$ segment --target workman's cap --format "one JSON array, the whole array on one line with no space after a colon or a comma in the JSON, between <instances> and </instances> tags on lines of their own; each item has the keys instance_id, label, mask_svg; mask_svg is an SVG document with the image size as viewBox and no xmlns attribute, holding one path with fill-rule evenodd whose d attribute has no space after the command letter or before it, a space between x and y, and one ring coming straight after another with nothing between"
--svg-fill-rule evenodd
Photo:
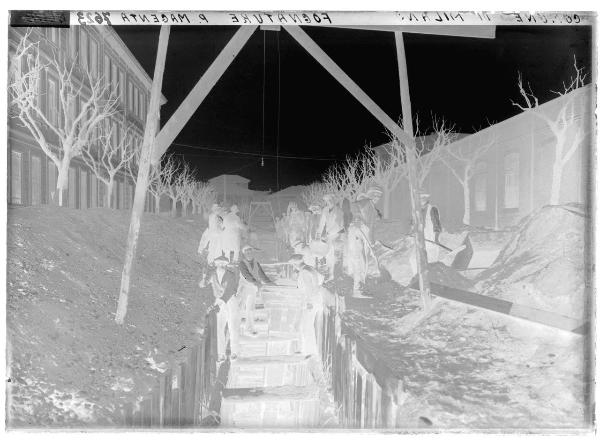
<instances>
[{"instance_id":1,"label":"workman's cap","mask_svg":"<svg viewBox=\"0 0 600 440\"><path fill-rule=\"evenodd\" d=\"M244 252L248 250L256 250L258 249L250 245L244 245L242 248L242 252Z\"/></svg>"},{"instance_id":2,"label":"workman's cap","mask_svg":"<svg viewBox=\"0 0 600 440\"><path fill-rule=\"evenodd\" d=\"M237 206L237 204L236 206L235 204L231 206L230 211L231 213L235 213L239 212L239 210Z\"/></svg>"},{"instance_id":3,"label":"workman's cap","mask_svg":"<svg viewBox=\"0 0 600 440\"><path fill-rule=\"evenodd\" d=\"M430 198L430 194L426 193L421 193L420 196L421 199L428 199Z\"/></svg>"},{"instance_id":4,"label":"workman's cap","mask_svg":"<svg viewBox=\"0 0 600 440\"><path fill-rule=\"evenodd\" d=\"M322 208L318 205L314 204L314 205L309 206L309 210L312 211L320 210Z\"/></svg>"}]
</instances>

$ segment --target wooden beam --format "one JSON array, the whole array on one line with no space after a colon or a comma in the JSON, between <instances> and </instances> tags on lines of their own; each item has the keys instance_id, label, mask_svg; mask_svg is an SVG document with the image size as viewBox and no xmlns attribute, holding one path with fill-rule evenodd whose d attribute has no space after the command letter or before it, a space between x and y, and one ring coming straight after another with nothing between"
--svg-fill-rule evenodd
<instances>
[{"instance_id":1,"label":"wooden beam","mask_svg":"<svg viewBox=\"0 0 600 440\"><path fill-rule=\"evenodd\" d=\"M299 26L284 26L284 29L308 52L343 86L389 130L404 143L409 143L414 145L414 139L403 130L353 81Z\"/></svg>"},{"instance_id":2,"label":"wooden beam","mask_svg":"<svg viewBox=\"0 0 600 440\"><path fill-rule=\"evenodd\" d=\"M416 173L416 148L414 142L405 144L407 170L411 203L413 223L416 229L415 241L417 269L423 310L429 310L431 303L430 287L428 273L428 265L425 242L423 218L422 217L420 197ZM405 49L402 32L396 32L395 37L397 52L403 122L403 127L413 139L412 115L407 70Z\"/></svg>"},{"instance_id":3,"label":"wooden beam","mask_svg":"<svg viewBox=\"0 0 600 440\"><path fill-rule=\"evenodd\" d=\"M503 299L491 297L473 292L434 283L431 283L432 293L436 296L485 310L507 315L562 330L581 335L589 331L589 326L583 321L552 312L514 303Z\"/></svg>"},{"instance_id":4,"label":"wooden beam","mask_svg":"<svg viewBox=\"0 0 600 440\"><path fill-rule=\"evenodd\" d=\"M156 137L154 149L152 157L152 163L157 164L162 156L189 120L220 78L225 71L238 54L258 26L241 26L203 75Z\"/></svg>"},{"instance_id":5,"label":"wooden beam","mask_svg":"<svg viewBox=\"0 0 600 440\"><path fill-rule=\"evenodd\" d=\"M142 147L138 168L133 206L131 214L124 265L122 275L117 309L115 320L118 324L123 324L127 310L131 271L136 251L141 219L143 214L149 179L149 175L155 135L158 130L158 119L164 70L165 66L167 48L171 26L163 25L160 30L157 54L151 91Z\"/></svg>"},{"instance_id":6,"label":"wooden beam","mask_svg":"<svg viewBox=\"0 0 600 440\"><path fill-rule=\"evenodd\" d=\"M411 33L434 35L491 39L495 38L496 25L455 25L449 26L439 25L427 25L423 26L417 25L406 26L398 25L335 25L326 27L360 30Z\"/></svg>"}]
</instances>

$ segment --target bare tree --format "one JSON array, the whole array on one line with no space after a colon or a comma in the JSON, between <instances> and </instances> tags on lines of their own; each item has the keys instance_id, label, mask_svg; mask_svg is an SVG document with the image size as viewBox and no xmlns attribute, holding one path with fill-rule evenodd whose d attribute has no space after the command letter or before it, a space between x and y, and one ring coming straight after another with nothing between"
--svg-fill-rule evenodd
<instances>
[{"instance_id":1,"label":"bare tree","mask_svg":"<svg viewBox=\"0 0 600 440\"><path fill-rule=\"evenodd\" d=\"M405 176L407 172L404 147L397 139L392 136L391 141L384 147L382 152L378 154L372 150L370 158L371 174L370 180L382 187L384 193L384 202L383 213L386 218L390 215L391 193Z\"/></svg>"},{"instance_id":2,"label":"bare tree","mask_svg":"<svg viewBox=\"0 0 600 440\"><path fill-rule=\"evenodd\" d=\"M155 211L156 215L160 213L160 200L162 196L167 194L168 188L173 179L176 168L174 162L168 160L162 168L161 166L151 167L149 178L149 183L148 190L154 198Z\"/></svg>"},{"instance_id":3,"label":"bare tree","mask_svg":"<svg viewBox=\"0 0 600 440\"><path fill-rule=\"evenodd\" d=\"M471 219L471 203L470 182L475 172L475 167L483 155L495 144L496 140L488 138L483 140L479 145L473 146L466 143L458 145L451 143L441 146L440 155L440 159L456 179L461 184L463 191L464 211L462 223L466 225L470 225Z\"/></svg>"},{"instance_id":4,"label":"bare tree","mask_svg":"<svg viewBox=\"0 0 600 440\"><path fill-rule=\"evenodd\" d=\"M76 59L71 62L53 52L53 58L45 65L40 58L39 42L32 42L29 38L32 31L28 31L21 39L15 52L11 58L8 87L11 104L16 111L16 116L28 130L44 152L54 163L58 169L57 188L59 205L63 206L63 193L68 187L68 172L71 159L81 155L83 149L89 141L95 128L103 121L116 113L117 103L115 92L111 92L109 84L103 85L104 81L101 77L95 79L90 71L77 65ZM43 111L39 85L43 71L52 71L57 77L57 91L56 114L48 114ZM76 104L81 96L81 105Z\"/></svg>"},{"instance_id":5,"label":"bare tree","mask_svg":"<svg viewBox=\"0 0 600 440\"><path fill-rule=\"evenodd\" d=\"M183 217L187 216L187 209L193 198L193 194L196 183L193 172L187 163L184 163L181 170L176 179L174 186L177 199L182 205L182 215Z\"/></svg>"},{"instance_id":6,"label":"bare tree","mask_svg":"<svg viewBox=\"0 0 600 440\"><path fill-rule=\"evenodd\" d=\"M120 171L126 171L132 178L135 182L134 167L136 155L139 156L139 150L133 141L133 127L129 125L124 129L120 130L116 124L112 124L108 129L103 130L102 135L98 138L96 142L89 142L82 147L81 156L83 160L93 172L96 176L106 187L106 193L104 206L108 208L114 208L113 190L116 174Z\"/></svg>"},{"instance_id":7,"label":"bare tree","mask_svg":"<svg viewBox=\"0 0 600 440\"><path fill-rule=\"evenodd\" d=\"M208 183L204 182L196 182L192 196L192 201L194 209L193 213L200 215L209 212L210 208L215 201L217 197L216 192L213 186Z\"/></svg>"},{"instance_id":8,"label":"bare tree","mask_svg":"<svg viewBox=\"0 0 600 440\"><path fill-rule=\"evenodd\" d=\"M560 203L560 193L564 168L583 141L587 134L584 124L583 118L578 118L576 114L575 101L576 96L572 92L584 86L587 75L583 73L584 68L579 68L574 56L574 76L570 77L569 81L562 84L563 91L551 91L559 96L565 97L557 114L552 116L537 110L539 103L538 99L534 94L529 84L525 88L521 73L518 74L518 88L524 103L520 104L511 100L513 105L523 111L530 111L548 125L555 139L554 150L555 155L554 159L552 181L550 196L550 204L555 205Z\"/></svg>"},{"instance_id":9,"label":"bare tree","mask_svg":"<svg viewBox=\"0 0 600 440\"><path fill-rule=\"evenodd\" d=\"M432 167L440 158L440 154L443 147L453 142L455 138L454 127L448 125L444 119L433 118L433 134L434 140L432 144L427 141L428 137L420 136L416 137L416 152L417 156L416 167L417 182L420 188L423 188L425 182L430 172ZM419 120L417 116L415 124L417 135L419 131Z\"/></svg>"},{"instance_id":10,"label":"bare tree","mask_svg":"<svg viewBox=\"0 0 600 440\"><path fill-rule=\"evenodd\" d=\"M170 198L171 202L171 216L176 217L178 197L177 186L178 181L181 170L181 164L173 157L175 156L170 156L166 163L164 168L170 168L169 173L162 176L163 179L170 179L165 181L165 194Z\"/></svg>"},{"instance_id":11,"label":"bare tree","mask_svg":"<svg viewBox=\"0 0 600 440\"><path fill-rule=\"evenodd\" d=\"M323 196L328 193L327 185L322 182L314 182L306 187L301 193L301 197L307 207L314 205L323 205Z\"/></svg>"}]
</instances>

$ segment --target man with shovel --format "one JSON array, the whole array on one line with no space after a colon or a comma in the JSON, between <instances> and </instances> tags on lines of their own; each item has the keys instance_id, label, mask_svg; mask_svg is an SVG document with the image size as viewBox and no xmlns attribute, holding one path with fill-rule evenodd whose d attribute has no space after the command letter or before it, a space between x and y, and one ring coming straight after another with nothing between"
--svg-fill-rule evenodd
<instances>
[{"instance_id":1,"label":"man with shovel","mask_svg":"<svg viewBox=\"0 0 600 440\"><path fill-rule=\"evenodd\" d=\"M379 211L376 207L376 204L380 199L384 191L378 186L374 185L369 188L365 194L359 195L356 202L351 205L352 215L352 220L348 228L347 242L348 266L349 273L353 278L353 297L360 298L364 297L364 284L371 268L370 275L379 276L380 274L376 256L373 250L373 231L376 220L381 217Z\"/></svg>"}]
</instances>

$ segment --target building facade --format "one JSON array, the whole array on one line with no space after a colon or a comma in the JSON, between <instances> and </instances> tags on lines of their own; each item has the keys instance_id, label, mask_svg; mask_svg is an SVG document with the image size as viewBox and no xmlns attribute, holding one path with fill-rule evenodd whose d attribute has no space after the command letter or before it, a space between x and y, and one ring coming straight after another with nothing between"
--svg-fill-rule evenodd
<instances>
[{"instance_id":1,"label":"building facade","mask_svg":"<svg viewBox=\"0 0 600 440\"><path fill-rule=\"evenodd\" d=\"M470 225L495 229L501 229L516 225L521 219L540 207L550 204L550 194L553 176L554 148L556 140L548 125L534 112L541 112L554 118L569 99L573 99L574 119L580 119L585 138L564 167L559 203L587 203L592 182L593 141L594 89L589 85L545 103L533 110L521 113L473 134L458 139L448 148L465 148L470 151L492 141L492 146L474 163L475 171L469 182ZM465 208L462 186L443 163L439 161L433 165L422 189L430 193L432 202L439 207L444 226L450 230L462 226ZM392 200L389 218L402 221L407 227L410 223L410 202L407 180L403 180L391 193Z\"/></svg>"},{"instance_id":2,"label":"building facade","mask_svg":"<svg viewBox=\"0 0 600 440\"><path fill-rule=\"evenodd\" d=\"M132 131L130 141L138 144L142 142L147 109L149 103L152 80L113 29L109 26L73 26L69 28L9 28L9 57L14 53L23 35L28 31L30 41L39 43L39 52L42 63L48 64L55 53L59 60L65 60L68 64L75 61L97 78L102 78L104 82L118 97L118 109L116 114L104 123L106 128L113 128L114 141L118 142L123 133L124 127L130 127ZM48 158L27 129L9 108L8 135L8 203L15 205L57 204L56 185L58 170L53 161ZM84 209L106 206L106 187L80 158L74 157L71 162L68 174L68 186L63 205L72 208ZM40 79L38 99L44 115L54 122L61 117L59 88L60 84L57 73L47 66ZM133 180L122 170L116 176L113 192L114 207L121 209L131 209L134 193ZM146 197L146 210L153 212L154 199ZM89 90L83 87L77 105L89 95ZM52 141L52 134L48 128L46 138ZM161 104L167 101L162 97Z\"/></svg>"}]
</instances>

